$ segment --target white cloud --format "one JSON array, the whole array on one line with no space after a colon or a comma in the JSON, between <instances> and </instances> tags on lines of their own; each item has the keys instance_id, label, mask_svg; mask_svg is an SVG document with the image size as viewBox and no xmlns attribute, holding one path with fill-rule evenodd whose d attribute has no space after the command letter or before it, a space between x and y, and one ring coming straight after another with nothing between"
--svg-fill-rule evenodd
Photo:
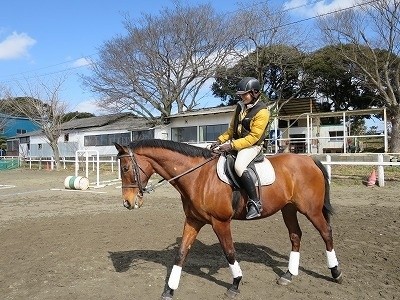
<instances>
[{"instance_id":1,"label":"white cloud","mask_svg":"<svg viewBox=\"0 0 400 300\"><path fill-rule=\"evenodd\" d=\"M97 105L95 100L87 100L89 101L85 101L81 102L75 106L76 107L72 109L72 111L85 112L91 113L97 115L99 115L104 114L104 110L103 110L99 107Z\"/></svg>"},{"instance_id":2,"label":"white cloud","mask_svg":"<svg viewBox=\"0 0 400 300\"><path fill-rule=\"evenodd\" d=\"M36 44L36 40L35 40L26 34L14 32L4 40L0 42L0 60L13 59L17 59L23 57L29 56L28 49L35 44Z\"/></svg>"},{"instance_id":3,"label":"white cloud","mask_svg":"<svg viewBox=\"0 0 400 300\"><path fill-rule=\"evenodd\" d=\"M306 0L292 0L284 2L284 9L288 9L291 14L293 15L305 17L311 17L324 14L338 10L348 8L354 6L357 2L357 0L339 0L327 1L323 0L318 2ZM305 4L310 3L309 6Z\"/></svg>"},{"instance_id":4,"label":"white cloud","mask_svg":"<svg viewBox=\"0 0 400 300\"><path fill-rule=\"evenodd\" d=\"M80 67L90 65L91 63L88 59L84 58L80 58L76 60L73 63L73 67Z\"/></svg>"}]
</instances>

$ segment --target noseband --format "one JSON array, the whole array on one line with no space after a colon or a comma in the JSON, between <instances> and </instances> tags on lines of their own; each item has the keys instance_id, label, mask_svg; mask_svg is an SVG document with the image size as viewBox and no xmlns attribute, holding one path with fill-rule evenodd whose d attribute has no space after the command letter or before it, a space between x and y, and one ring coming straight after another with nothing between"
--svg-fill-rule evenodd
<instances>
[{"instance_id":1,"label":"noseband","mask_svg":"<svg viewBox=\"0 0 400 300\"><path fill-rule=\"evenodd\" d=\"M117 158L119 159L122 157L128 157L130 158L132 163L132 167L136 184L134 184L122 185L121 188L138 188L139 190L139 197L143 197L143 193L146 192L146 188L143 185L141 179L140 172L144 172L143 173L148 179L148 176L140 166L137 161L133 152L129 148L129 153L127 154L118 155Z\"/></svg>"}]
</instances>

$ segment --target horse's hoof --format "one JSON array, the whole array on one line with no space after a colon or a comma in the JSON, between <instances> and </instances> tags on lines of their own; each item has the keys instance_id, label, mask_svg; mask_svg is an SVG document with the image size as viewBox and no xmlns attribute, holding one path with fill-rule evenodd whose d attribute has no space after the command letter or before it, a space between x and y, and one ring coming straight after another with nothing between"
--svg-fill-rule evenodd
<instances>
[{"instance_id":1,"label":"horse's hoof","mask_svg":"<svg viewBox=\"0 0 400 300\"><path fill-rule=\"evenodd\" d=\"M284 275L283 275L277 280L277 284L285 286L286 285L290 284L292 282L293 276L288 270Z\"/></svg>"},{"instance_id":2,"label":"horse's hoof","mask_svg":"<svg viewBox=\"0 0 400 300\"><path fill-rule=\"evenodd\" d=\"M226 298L230 299L234 299L240 294L240 290L238 289L228 289L225 293Z\"/></svg>"},{"instance_id":3,"label":"horse's hoof","mask_svg":"<svg viewBox=\"0 0 400 300\"><path fill-rule=\"evenodd\" d=\"M160 300L173 300L173 295L170 294L172 293L167 292L163 292L163 294L161 296Z\"/></svg>"},{"instance_id":4,"label":"horse's hoof","mask_svg":"<svg viewBox=\"0 0 400 300\"><path fill-rule=\"evenodd\" d=\"M333 278L335 282L341 284L343 281L343 277L341 272L340 272L339 276L335 278Z\"/></svg>"},{"instance_id":5,"label":"horse's hoof","mask_svg":"<svg viewBox=\"0 0 400 300\"><path fill-rule=\"evenodd\" d=\"M277 280L277 284L284 286L290 284L291 282L291 280L289 280L283 277L281 277Z\"/></svg>"},{"instance_id":6,"label":"horse's hoof","mask_svg":"<svg viewBox=\"0 0 400 300\"><path fill-rule=\"evenodd\" d=\"M340 283L339 284L343 282L343 278L341 270L340 270L337 265L336 267L331 268L330 271L331 269L331 274L333 279L336 283Z\"/></svg>"}]
</instances>

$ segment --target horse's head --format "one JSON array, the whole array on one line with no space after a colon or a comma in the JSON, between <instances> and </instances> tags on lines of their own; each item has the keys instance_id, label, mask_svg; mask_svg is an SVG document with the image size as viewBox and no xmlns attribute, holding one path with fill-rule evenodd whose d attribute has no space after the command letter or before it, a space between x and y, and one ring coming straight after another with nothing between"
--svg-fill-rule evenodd
<instances>
[{"instance_id":1,"label":"horse's head","mask_svg":"<svg viewBox=\"0 0 400 300\"><path fill-rule=\"evenodd\" d=\"M115 143L115 146L118 151L118 158L120 161L120 171L122 183L122 188L123 206L129 209L140 208L143 204L143 194L149 179L154 172L149 162L139 155L135 154L130 148Z\"/></svg>"}]
</instances>

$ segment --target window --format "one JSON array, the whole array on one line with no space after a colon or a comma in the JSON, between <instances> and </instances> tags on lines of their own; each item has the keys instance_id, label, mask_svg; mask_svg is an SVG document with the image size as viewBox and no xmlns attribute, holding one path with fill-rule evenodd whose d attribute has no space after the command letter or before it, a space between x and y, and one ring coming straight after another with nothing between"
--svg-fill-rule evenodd
<instances>
[{"instance_id":1,"label":"window","mask_svg":"<svg viewBox=\"0 0 400 300\"><path fill-rule=\"evenodd\" d=\"M7 141L7 151L17 151L19 148L19 141L17 140L10 140L12 141Z\"/></svg>"},{"instance_id":2,"label":"window","mask_svg":"<svg viewBox=\"0 0 400 300\"><path fill-rule=\"evenodd\" d=\"M125 145L129 144L130 140L130 133L115 133L117 134L112 134L94 135L84 136L84 146L112 146L115 142L121 144L121 145Z\"/></svg>"},{"instance_id":3,"label":"window","mask_svg":"<svg viewBox=\"0 0 400 300\"><path fill-rule=\"evenodd\" d=\"M23 134L27 132L27 130L25 129L17 129L17 134Z\"/></svg>"},{"instance_id":4,"label":"window","mask_svg":"<svg viewBox=\"0 0 400 300\"><path fill-rule=\"evenodd\" d=\"M329 131L330 141L343 141L343 131Z\"/></svg>"},{"instance_id":5,"label":"window","mask_svg":"<svg viewBox=\"0 0 400 300\"><path fill-rule=\"evenodd\" d=\"M29 144L30 140L30 139L29 135L28 137L21 137L20 140L21 145L22 143L25 144Z\"/></svg>"},{"instance_id":6,"label":"window","mask_svg":"<svg viewBox=\"0 0 400 300\"><path fill-rule=\"evenodd\" d=\"M191 126L189 127L182 127L172 128L171 131L172 135L172 139L173 141L182 142L197 142L197 127L195 126Z\"/></svg>"},{"instance_id":7,"label":"window","mask_svg":"<svg viewBox=\"0 0 400 300\"><path fill-rule=\"evenodd\" d=\"M65 134L64 135L64 142L68 142L69 140L69 134L67 133Z\"/></svg>"},{"instance_id":8,"label":"window","mask_svg":"<svg viewBox=\"0 0 400 300\"><path fill-rule=\"evenodd\" d=\"M95 146L96 144L96 136L84 136L84 146Z\"/></svg>"},{"instance_id":9,"label":"window","mask_svg":"<svg viewBox=\"0 0 400 300\"><path fill-rule=\"evenodd\" d=\"M228 124L219 124L217 125L208 125L200 126L199 129L199 142L205 142L216 141L219 135L227 130L228 126Z\"/></svg>"},{"instance_id":10,"label":"window","mask_svg":"<svg viewBox=\"0 0 400 300\"><path fill-rule=\"evenodd\" d=\"M133 131L132 134L132 139L135 140L139 140L150 139L154 138L154 130L142 130L140 131Z\"/></svg>"},{"instance_id":11,"label":"window","mask_svg":"<svg viewBox=\"0 0 400 300\"><path fill-rule=\"evenodd\" d=\"M290 122L289 123L288 127L299 127L298 120L299 119L292 119L288 121Z\"/></svg>"}]
</instances>

